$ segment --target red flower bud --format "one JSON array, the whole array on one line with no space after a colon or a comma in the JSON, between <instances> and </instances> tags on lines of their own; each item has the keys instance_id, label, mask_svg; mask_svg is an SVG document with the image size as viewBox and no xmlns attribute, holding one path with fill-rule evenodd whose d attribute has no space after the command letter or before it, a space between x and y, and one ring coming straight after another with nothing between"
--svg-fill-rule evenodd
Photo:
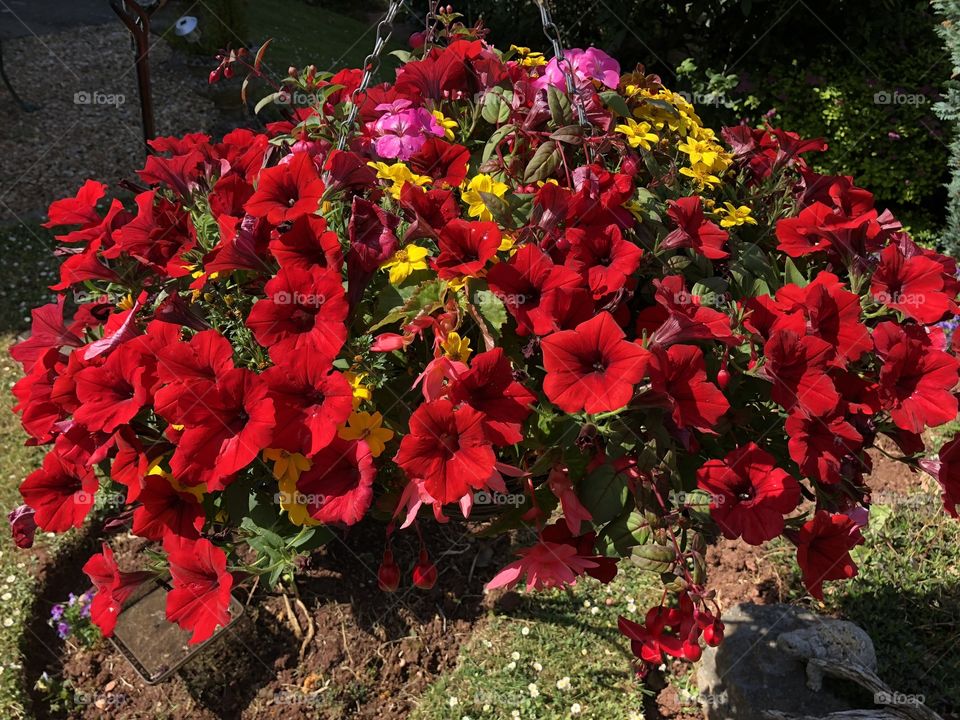
<instances>
[{"instance_id":1,"label":"red flower bud","mask_svg":"<svg viewBox=\"0 0 960 720\"><path fill-rule=\"evenodd\" d=\"M718 387L722 390L726 389L731 377L728 369L724 366L718 371L717 378L717 383Z\"/></svg>"},{"instance_id":2,"label":"red flower bud","mask_svg":"<svg viewBox=\"0 0 960 720\"><path fill-rule=\"evenodd\" d=\"M415 50L421 48L425 45L426 35L425 31L419 31L411 34L408 41L410 48Z\"/></svg>"},{"instance_id":3,"label":"red flower bud","mask_svg":"<svg viewBox=\"0 0 960 720\"><path fill-rule=\"evenodd\" d=\"M385 592L395 592L399 586L400 580L400 569L394 560L391 550L387 549L384 553L382 561L378 569L378 584L381 590Z\"/></svg>"},{"instance_id":4,"label":"red flower bud","mask_svg":"<svg viewBox=\"0 0 960 720\"><path fill-rule=\"evenodd\" d=\"M431 561L425 549L421 549L418 561L413 570L413 582L415 586L423 590L431 590L437 581L437 568Z\"/></svg>"},{"instance_id":5,"label":"red flower bud","mask_svg":"<svg viewBox=\"0 0 960 720\"><path fill-rule=\"evenodd\" d=\"M712 647L716 647L723 641L724 631L724 623L718 619L703 629L703 638L707 645Z\"/></svg>"}]
</instances>

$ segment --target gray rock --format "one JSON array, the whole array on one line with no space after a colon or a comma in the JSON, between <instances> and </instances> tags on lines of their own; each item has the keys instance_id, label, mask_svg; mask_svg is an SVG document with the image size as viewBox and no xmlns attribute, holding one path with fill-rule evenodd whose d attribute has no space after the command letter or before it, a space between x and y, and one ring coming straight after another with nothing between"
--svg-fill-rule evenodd
<instances>
[{"instance_id":1,"label":"gray rock","mask_svg":"<svg viewBox=\"0 0 960 720\"><path fill-rule=\"evenodd\" d=\"M853 659L872 669L876 667L876 658L872 643L866 633L852 623L818 616L802 608L785 604L765 605L742 603L724 612L725 640L718 648L707 648L698 670L699 698L707 720L762 720L765 710L801 715L820 715L855 709L856 705L825 690L815 691L808 686L807 661L810 657L829 657L833 659ZM778 645L778 639L784 636L784 641Z\"/></svg>"},{"instance_id":2,"label":"gray rock","mask_svg":"<svg viewBox=\"0 0 960 720\"><path fill-rule=\"evenodd\" d=\"M847 665L856 665L874 671L878 668L873 642L864 630L852 623L831 618L824 618L815 624L780 634L777 639L777 647L782 651L806 663L807 684L810 689L818 692L822 689L823 672L815 665L807 662L811 659L827 660Z\"/></svg>"}]
</instances>

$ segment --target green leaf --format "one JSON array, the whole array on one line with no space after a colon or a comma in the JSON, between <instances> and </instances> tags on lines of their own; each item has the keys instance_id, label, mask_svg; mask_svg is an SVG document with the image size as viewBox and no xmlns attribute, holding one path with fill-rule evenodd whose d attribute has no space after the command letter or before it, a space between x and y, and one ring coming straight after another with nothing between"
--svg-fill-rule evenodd
<instances>
[{"instance_id":1,"label":"green leaf","mask_svg":"<svg viewBox=\"0 0 960 720\"><path fill-rule=\"evenodd\" d=\"M615 554L622 557L629 555L632 547L645 544L649 541L650 533L649 525L644 517L640 512L633 510L617 518L605 527L598 538L598 550L608 555Z\"/></svg>"},{"instance_id":2,"label":"green leaf","mask_svg":"<svg viewBox=\"0 0 960 720\"><path fill-rule=\"evenodd\" d=\"M425 283L417 287L404 304L400 307L393 310L367 330L367 333L372 333L381 327L402 321L408 322L421 314L429 314L441 306L441 296L446 286L443 281L438 281Z\"/></svg>"},{"instance_id":3,"label":"green leaf","mask_svg":"<svg viewBox=\"0 0 960 720\"><path fill-rule=\"evenodd\" d=\"M507 201L491 193L480 191L479 193L484 203L485 207L489 210L493 217L500 226L508 228L513 226L513 219L511 215L511 209Z\"/></svg>"},{"instance_id":4,"label":"green leaf","mask_svg":"<svg viewBox=\"0 0 960 720\"><path fill-rule=\"evenodd\" d=\"M481 163L485 163L491 158L494 153L496 148L505 138L516 130L515 126L511 124L507 124L500 127L492 133L483 150L481 158Z\"/></svg>"},{"instance_id":5,"label":"green leaf","mask_svg":"<svg viewBox=\"0 0 960 720\"><path fill-rule=\"evenodd\" d=\"M548 86L547 91L548 106L550 111L552 120L556 125L561 126L569 124L572 120L571 105L570 99L565 92L553 86Z\"/></svg>"},{"instance_id":6,"label":"green leaf","mask_svg":"<svg viewBox=\"0 0 960 720\"><path fill-rule=\"evenodd\" d=\"M398 58L400 62L405 64L410 61L412 57L412 53L410 51L402 49L398 49L388 53Z\"/></svg>"},{"instance_id":7,"label":"green leaf","mask_svg":"<svg viewBox=\"0 0 960 720\"><path fill-rule=\"evenodd\" d=\"M498 332L507 320L507 311L505 305L497 295L492 291L486 288L478 290L475 294L473 303L478 310L480 314L493 329Z\"/></svg>"},{"instance_id":8,"label":"green leaf","mask_svg":"<svg viewBox=\"0 0 960 720\"><path fill-rule=\"evenodd\" d=\"M804 276L799 270L792 258L787 257L785 261L784 278L787 284L792 283L797 285L800 287L805 287L808 283L807 279Z\"/></svg>"},{"instance_id":9,"label":"green leaf","mask_svg":"<svg viewBox=\"0 0 960 720\"><path fill-rule=\"evenodd\" d=\"M268 38L259 48L256 54L253 66L256 72L260 73L261 66L266 52L272 43L273 38Z\"/></svg>"},{"instance_id":10,"label":"green leaf","mask_svg":"<svg viewBox=\"0 0 960 720\"><path fill-rule=\"evenodd\" d=\"M576 124L571 124L563 127L557 130L550 135L550 139L563 143L577 145L583 142L583 128Z\"/></svg>"},{"instance_id":11,"label":"green leaf","mask_svg":"<svg viewBox=\"0 0 960 720\"><path fill-rule=\"evenodd\" d=\"M600 93L599 95L606 106L621 116L630 118L632 114L624 98L617 92L613 90L609 90Z\"/></svg>"},{"instance_id":12,"label":"green leaf","mask_svg":"<svg viewBox=\"0 0 960 720\"><path fill-rule=\"evenodd\" d=\"M548 179L553 175L560 163L560 155L556 141L548 140L539 147L524 170L523 180L524 184L530 184Z\"/></svg>"},{"instance_id":13,"label":"green leaf","mask_svg":"<svg viewBox=\"0 0 960 720\"><path fill-rule=\"evenodd\" d=\"M594 523L598 525L611 521L621 513L626 505L629 498L629 491L626 479L622 473L618 473L610 463L606 463L593 471L581 480L577 488L578 497L591 514Z\"/></svg>"},{"instance_id":14,"label":"green leaf","mask_svg":"<svg viewBox=\"0 0 960 720\"><path fill-rule=\"evenodd\" d=\"M647 544L634 548L630 560L641 569L660 574L669 572L673 566L676 559L675 550L671 547L654 544Z\"/></svg>"},{"instance_id":15,"label":"green leaf","mask_svg":"<svg viewBox=\"0 0 960 720\"><path fill-rule=\"evenodd\" d=\"M481 112L481 117L490 124L495 125L505 121L509 118L511 109L510 105L505 99L502 89L495 88L485 95Z\"/></svg>"},{"instance_id":16,"label":"green leaf","mask_svg":"<svg viewBox=\"0 0 960 720\"><path fill-rule=\"evenodd\" d=\"M278 91L270 94L261 99L255 106L254 113L257 114L265 107L275 102L282 97L287 95L286 91Z\"/></svg>"}]
</instances>

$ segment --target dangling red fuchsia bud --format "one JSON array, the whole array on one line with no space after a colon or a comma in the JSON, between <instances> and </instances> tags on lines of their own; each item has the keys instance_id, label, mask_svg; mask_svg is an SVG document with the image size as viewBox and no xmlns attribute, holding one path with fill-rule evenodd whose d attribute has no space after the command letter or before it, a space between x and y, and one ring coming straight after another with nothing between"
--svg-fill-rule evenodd
<instances>
[{"instance_id":1,"label":"dangling red fuchsia bud","mask_svg":"<svg viewBox=\"0 0 960 720\"><path fill-rule=\"evenodd\" d=\"M426 549L421 549L418 561L413 570L412 576L414 585L423 590L428 590L432 589L436 582L438 573L436 567L431 561Z\"/></svg>"},{"instance_id":2,"label":"dangling red fuchsia bud","mask_svg":"<svg viewBox=\"0 0 960 720\"><path fill-rule=\"evenodd\" d=\"M382 561L377 571L378 584L381 590L385 592L395 592L399 586L400 580L400 569L393 557L392 551L389 548L385 550Z\"/></svg>"}]
</instances>

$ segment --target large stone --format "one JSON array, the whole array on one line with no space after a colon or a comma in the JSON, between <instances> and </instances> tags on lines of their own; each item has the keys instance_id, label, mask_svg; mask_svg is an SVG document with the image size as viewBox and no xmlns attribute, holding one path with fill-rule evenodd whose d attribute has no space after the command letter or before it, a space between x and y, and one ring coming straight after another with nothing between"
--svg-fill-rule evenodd
<instances>
[{"instance_id":1,"label":"large stone","mask_svg":"<svg viewBox=\"0 0 960 720\"><path fill-rule=\"evenodd\" d=\"M782 634L795 633L787 638L808 637L815 648L819 645L815 638L821 632L825 638L852 637L857 639L856 655L868 665L875 664L874 650L868 636L858 627L845 621L821 617L795 606L781 604L767 605L744 603L723 612L723 620L726 626L725 641L717 648L707 648L698 671L699 699L709 720L762 720L764 711L771 710L794 714L819 716L856 708L851 702L832 693L829 683L817 692L808 687L806 660L797 650L797 643L777 643ZM828 641L822 647L832 647Z\"/></svg>"}]
</instances>

